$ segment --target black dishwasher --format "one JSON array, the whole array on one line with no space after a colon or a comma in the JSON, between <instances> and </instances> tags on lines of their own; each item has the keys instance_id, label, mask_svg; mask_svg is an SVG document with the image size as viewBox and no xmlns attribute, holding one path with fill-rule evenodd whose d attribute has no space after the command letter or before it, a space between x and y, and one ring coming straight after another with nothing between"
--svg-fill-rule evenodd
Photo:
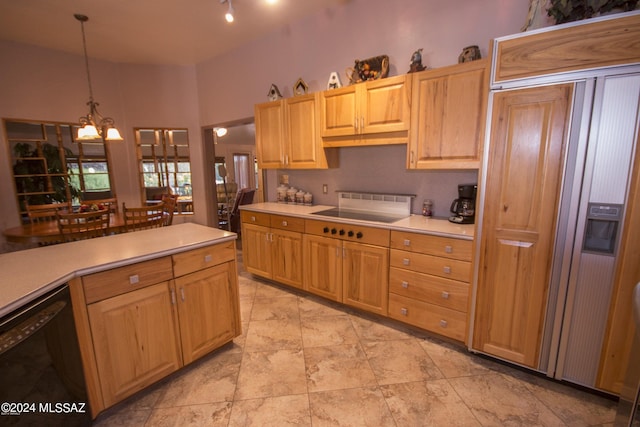
<instances>
[{"instance_id":1,"label":"black dishwasher","mask_svg":"<svg viewBox=\"0 0 640 427\"><path fill-rule=\"evenodd\" d=\"M64 285L41 296L34 301L0 319L0 424L12 426L86 426L91 424L90 411L87 404L86 390L72 311L68 286Z\"/></svg>"}]
</instances>

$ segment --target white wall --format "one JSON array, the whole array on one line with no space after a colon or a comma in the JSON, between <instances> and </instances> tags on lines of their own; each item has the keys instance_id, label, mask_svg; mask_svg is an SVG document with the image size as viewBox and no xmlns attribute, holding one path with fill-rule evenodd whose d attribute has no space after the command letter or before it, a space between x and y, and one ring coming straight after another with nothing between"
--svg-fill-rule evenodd
<instances>
[{"instance_id":1,"label":"white wall","mask_svg":"<svg viewBox=\"0 0 640 427\"><path fill-rule=\"evenodd\" d=\"M100 104L100 110L114 118L125 139L123 143L113 147L112 154L118 197L124 201L138 202L137 170L132 128L141 126L188 127L190 134L195 209L194 222L207 223L204 199L203 146L200 126L228 122L253 116L253 105L267 100L266 95L271 83L277 84L284 96L292 96L291 86L302 77L313 91L324 90L330 73L337 70L344 79L344 70L356 60L384 54L390 55L391 76L408 72L411 53L423 47L423 64L435 67L456 63L458 55L465 46L477 44L486 57L490 38L519 32L528 12L528 0L449 0L445 1L405 0L348 0L337 6L287 26L242 48L194 66L183 67L119 64L90 60L94 97ZM85 105L88 95L83 57L0 40L0 117L74 122L87 112ZM402 148L392 148L353 153L350 149L342 149L340 169L320 172L297 172L293 177L309 188L316 179L332 179L337 187L345 180L355 188L367 183L375 185L377 179L387 183L402 177L397 186L427 196L440 182L457 183L467 177L446 173L408 173L403 168ZM19 224L9 160L4 135L0 135L0 142L5 148L0 151L0 230ZM388 159L392 168L378 168L380 175L357 173L373 164L386 164ZM272 171L268 176L268 188L274 188L278 173ZM435 209L448 203L450 190L446 190Z\"/></svg>"}]
</instances>

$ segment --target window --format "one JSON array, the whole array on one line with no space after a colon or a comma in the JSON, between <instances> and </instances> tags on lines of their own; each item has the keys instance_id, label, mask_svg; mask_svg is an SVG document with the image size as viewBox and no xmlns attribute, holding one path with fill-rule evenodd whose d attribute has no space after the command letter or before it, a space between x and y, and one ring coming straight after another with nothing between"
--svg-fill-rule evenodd
<instances>
[{"instance_id":1,"label":"window","mask_svg":"<svg viewBox=\"0 0 640 427\"><path fill-rule=\"evenodd\" d=\"M140 184L142 193L142 200L146 200L147 189L169 187L173 193L185 197L190 197L192 193L191 182L192 184L189 152L188 133L187 129L167 129L159 128L151 129L138 127L135 131L140 174Z\"/></svg>"},{"instance_id":2,"label":"window","mask_svg":"<svg viewBox=\"0 0 640 427\"><path fill-rule=\"evenodd\" d=\"M21 120L3 119L3 123L12 163L17 202L24 222L27 220L26 209L27 204L41 204L71 202L76 205L80 203L80 195L85 191L110 191L113 187L108 158L108 145L101 139L93 141L76 141L74 137L77 133L78 124Z\"/></svg>"}]
</instances>

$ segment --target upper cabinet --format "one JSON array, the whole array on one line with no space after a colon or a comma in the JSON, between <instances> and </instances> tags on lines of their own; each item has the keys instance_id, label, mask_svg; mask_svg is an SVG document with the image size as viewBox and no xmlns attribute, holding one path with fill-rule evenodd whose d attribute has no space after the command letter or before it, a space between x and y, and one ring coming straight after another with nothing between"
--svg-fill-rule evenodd
<instances>
[{"instance_id":1,"label":"upper cabinet","mask_svg":"<svg viewBox=\"0 0 640 427\"><path fill-rule=\"evenodd\" d=\"M488 79L489 63L487 59L484 59L412 74L412 94L411 133L407 156L407 169L475 169L479 167L484 136L484 129L488 91Z\"/></svg>"},{"instance_id":2,"label":"upper cabinet","mask_svg":"<svg viewBox=\"0 0 640 427\"><path fill-rule=\"evenodd\" d=\"M321 135L325 147L394 144L400 144L407 143L410 126L410 118L411 80L410 76L402 75L357 84L337 89L324 91L320 94L321 114Z\"/></svg>"},{"instance_id":3,"label":"upper cabinet","mask_svg":"<svg viewBox=\"0 0 640 427\"><path fill-rule=\"evenodd\" d=\"M319 133L319 123L318 94L314 93L266 103L255 105L256 145L259 168L270 169L321 169L335 166L337 162L337 157L335 152L323 149Z\"/></svg>"}]
</instances>

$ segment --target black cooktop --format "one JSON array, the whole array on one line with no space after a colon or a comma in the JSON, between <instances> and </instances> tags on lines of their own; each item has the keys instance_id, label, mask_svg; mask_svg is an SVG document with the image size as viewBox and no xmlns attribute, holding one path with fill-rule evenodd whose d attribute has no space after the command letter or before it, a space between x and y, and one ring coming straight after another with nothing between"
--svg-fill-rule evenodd
<instances>
[{"instance_id":1,"label":"black cooktop","mask_svg":"<svg viewBox=\"0 0 640 427\"><path fill-rule=\"evenodd\" d=\"M360 211L335 208L325 210L311 213L313 214L330 217L339 218L360 220L377 222L388 223L392 223L401 219L405 218L404 216L392 215Z\"/></svg>"}]
</instances>

